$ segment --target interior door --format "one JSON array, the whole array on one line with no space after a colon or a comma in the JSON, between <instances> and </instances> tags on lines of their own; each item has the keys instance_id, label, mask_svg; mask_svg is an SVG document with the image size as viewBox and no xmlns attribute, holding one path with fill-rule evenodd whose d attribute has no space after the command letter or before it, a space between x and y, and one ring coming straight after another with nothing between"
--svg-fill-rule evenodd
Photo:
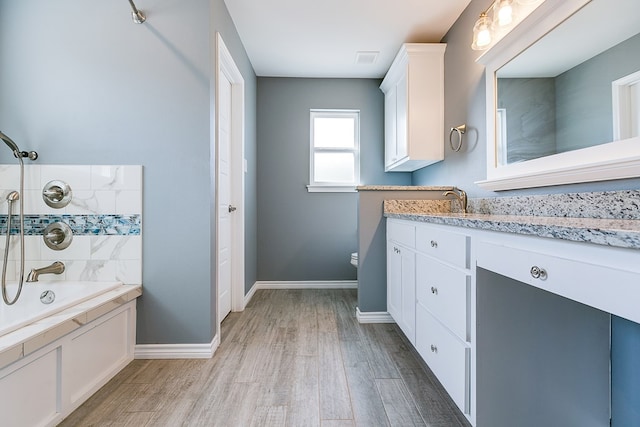
<instances>
[{"instance_id":1,"label":"interior door","mask_svg":"<svg viewBox=\"0 0 640 427\"><path fill-rule=\"evenodd\" d=\"M232 225L234 208L231 203L231 132L232 126L231 121L232 117L231 110L232 103L231 92L231 83L225 73L220 73L218 85L218 133L218 239L218 318L221 322L231 311L232 261Z\"/></svg>"}]
</instances>

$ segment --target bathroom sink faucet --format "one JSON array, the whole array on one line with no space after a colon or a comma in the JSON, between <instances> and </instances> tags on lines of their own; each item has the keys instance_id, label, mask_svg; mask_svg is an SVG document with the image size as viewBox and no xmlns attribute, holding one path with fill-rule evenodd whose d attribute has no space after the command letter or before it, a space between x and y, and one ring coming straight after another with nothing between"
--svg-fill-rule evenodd
<instances>
[{"instance_id":1,"label":"bathroom sink faucet","mask_svg":"<svg viewBox=\"0 0 640 427\"><path fill-rule=\"evenodd\" d=\"M30 272L27 277L27 282L37 282L40 274L62 274L65 270L65 266L61 261L57 261L48 266L37 269L33 268Z\"/></svg>"},{"instance_id":2,"label":"bathroom sink faucet","mask_svg":"<svg viewBox=\"0 0 640 427\"><path fill-rule=\"evenodd\" d=\"M460 207L462 211L462 213L467 213L467 196L466 192L460 189L456 188L453 188L457 191L447 191L443 193L443 196L447 196L451 195L455 196L456 199L460 205Z\"/></svg>"}]
</instances>

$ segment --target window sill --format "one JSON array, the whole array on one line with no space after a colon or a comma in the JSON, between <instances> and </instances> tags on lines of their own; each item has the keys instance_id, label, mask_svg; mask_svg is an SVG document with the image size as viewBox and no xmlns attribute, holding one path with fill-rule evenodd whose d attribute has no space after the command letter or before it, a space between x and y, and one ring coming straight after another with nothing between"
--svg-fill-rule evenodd
<instances>
[{"instance_id":1,"label":"window sill","mask_svg":"<svg viewBox=\"0 0 640 427\"><path fill-rule=\"evenodd\" d=\"M308 192L357 192L355 185L343 186L316 185L307 185Z\"/></svg>"}]
</instances>

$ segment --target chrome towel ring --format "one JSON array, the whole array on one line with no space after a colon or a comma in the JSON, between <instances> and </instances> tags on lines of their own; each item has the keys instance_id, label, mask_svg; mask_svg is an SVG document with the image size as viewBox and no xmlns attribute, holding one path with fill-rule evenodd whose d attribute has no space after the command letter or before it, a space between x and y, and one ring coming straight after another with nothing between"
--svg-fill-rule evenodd
<instances>
[{"instance_id":1,"label":"chrome towel ring","mask_svg":"<svg viewBox=\"0 0 640 427\"><path fill-rule=\"evenodd\" d=\"M466 132L466 124L463 124L456 127L452 127L450 130L449 139L450 145L452 149L453 150L457 152L461 149L463 138L463 136ZM457 146L458 147L454 146L453 140L453 136L454 132L456 132L458 136L458 142Z\"/></svg>"}]
</instances>

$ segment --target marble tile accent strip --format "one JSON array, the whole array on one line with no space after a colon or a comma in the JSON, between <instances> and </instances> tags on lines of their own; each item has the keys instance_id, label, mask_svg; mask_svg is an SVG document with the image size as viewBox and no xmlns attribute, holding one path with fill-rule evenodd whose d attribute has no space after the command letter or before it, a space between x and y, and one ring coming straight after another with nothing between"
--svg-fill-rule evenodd
<instances>
[{"instance_id":1,"label":"marble tile accent strip","mask_svg":"<svg viewBox=\"0 0 640 427\"><path fill-rule=\"evenodd\" d=\"M418 214L443 213L451 212L452 205L450 200L385 200L383 205L385 213Z\"/></svg>"},{"instance_id":2,"label":"marble tile accent strip","mask_svg":"<svg viewBox=\"0 0 640 427\"><path fill-rule=\"evenodd\" d=\"M78 215L66 214L57 215L49 214L41 215L25 215L25 235L42 235L45 227L54 222L64 222L70 226L74 235L115 235L124 236L141 234L141 215L137 214L124 215L116 214L103 214L88 215L82 214ZM19 234L19 224L17 215L13 215L11 227L11 234ZM0 234L5 234L7 225L7 215L0 215Z\"/></svg>"},{"instance_id":3,"label":"marble tile accent strip","mask_svg":"<svg viewBox=\"0 0 640 427\"><path fill-rule=\"evenodd\" d=\"M501 215L511 215L553 217L593 218L628 219L640 219L640 190L627 190L625 191L597 192L556 194L525 196L489 198L478 198L470 199L468 203L468 212L478 214Z\"/></svg>"}]
</instances>

